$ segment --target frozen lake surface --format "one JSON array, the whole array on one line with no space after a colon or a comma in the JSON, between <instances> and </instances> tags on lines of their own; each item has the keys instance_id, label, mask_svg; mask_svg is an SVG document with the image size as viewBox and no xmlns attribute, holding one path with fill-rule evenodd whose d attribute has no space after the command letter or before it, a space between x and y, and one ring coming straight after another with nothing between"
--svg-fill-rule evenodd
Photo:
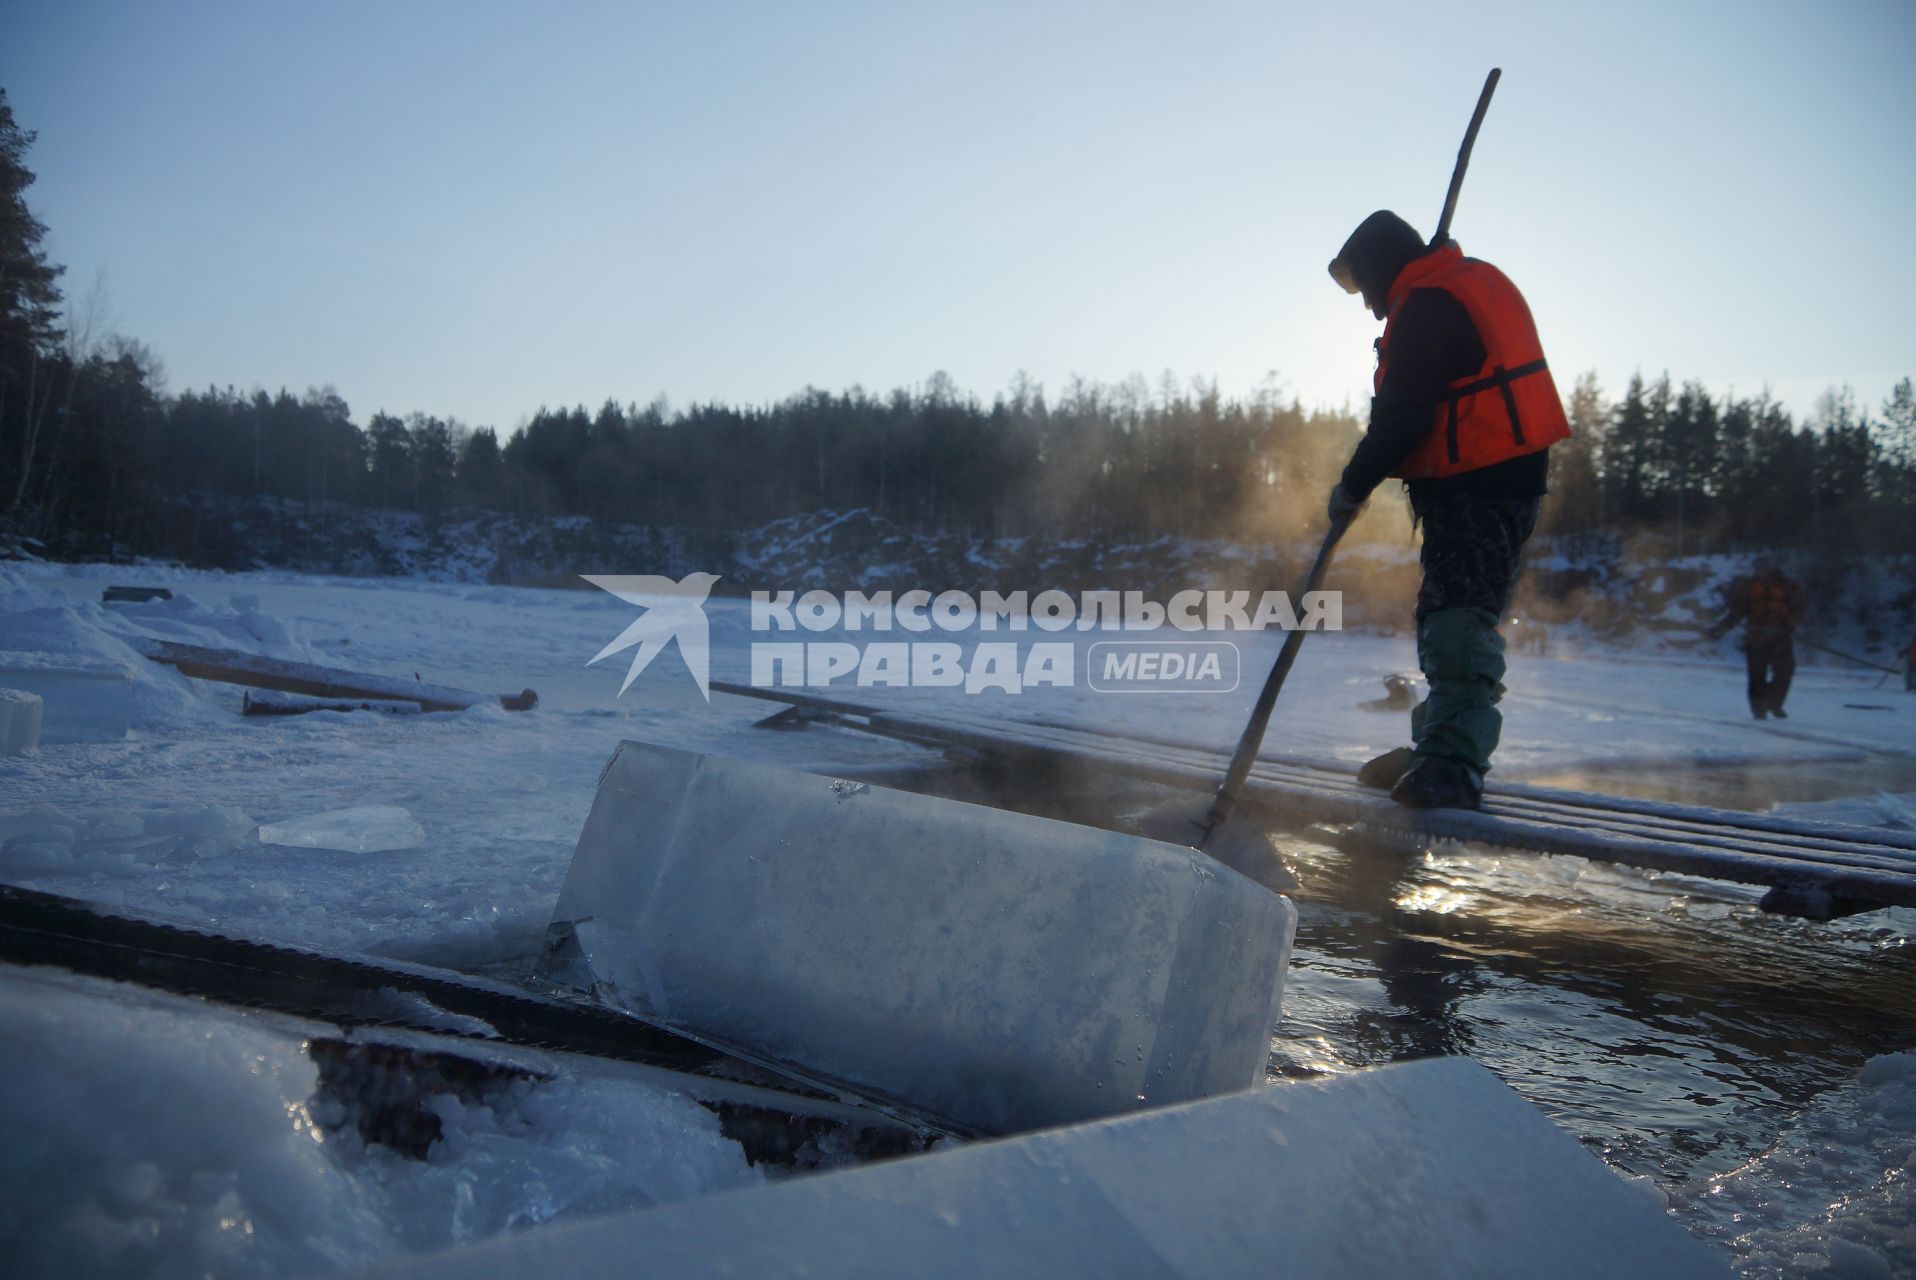
<instances>
[{"instance_id":1,"label":"frozen lake surface","mask_svg":"<svg viewBox=\"0 0 1916 1280\"><path fill-rule=\"evenodd\" d=\"M0 572L0 648L128 659L116 636L138 633L501 692L538 689L540 709L394 717L369 712L242 720L239 689L192 682L137 662L130 737L0 760L0 879L261 935L495 973L510 971L537 947L602 767L620 739L636 738L822 770L937 763L930 753L831 727L781 735L751 729L766 705L716 693L708 706L669 652L620 697L625 660L583 665L636 616L609 594L255 574L223 575L97 566L12 566ZM1284 841L1299 880L1300 932L1269 1071L1280 1080L1441 1053L1474 1056L1621 1172L1649 1177L1690 1231L1718 1246L1746 1276L1916 1274L1916 912L1884 910L1822 925L1760 914L1754 890L1566 859L1451 846L1410 862L1359 847ZM1785 723L1750 721L1736 664L1585 652L1573 658L1513 656L1498 775L1742 807L1916 790L1916 698L1856 675L1803 669ZM545 1172L545 1211L491 1202L480 1216L494 1228L645 1200L644 1178L607 1175L570 1101L454 1125L444 1184L421 1182L363 1203L302 1154L297 1176L324 1181L344 1225L336 1251L233 1254L261 1269L310 1267L453 1238L459 1168L505 1170L493 1194L528 1198L539 1144L580 1157ZM1279 704L1268 745L1356 762L1404 740L1405 717L1355 709L1416 663L1408 637L1312 636ZM1246 683L1232 694L1140 697L1050 688L1012 697L939 690L827 690L854 700L929 710L958 697L967 716L1057 720L1226 747L1235 739L1277 637L1245 640ZM312 831L312 818L367 806L396 806L424 835L376 852L261 844L257 825ZM265 1029L250 1026L150 1051L186 1075L194 1055L267 1054L289 1106L310 1086ZM713 677L745 681L751 637L743 600L712 600ZM45 1030L51 996L0 1005L16 1068L55 1086L20 1036ZM707 1190L756 1176L723 1160L672 1111L620 1123L691 1136ZM164 1021L144 1006L92 1023L82 1038L94 1060ZM162 1142L94 1135L108 1165L166 1168ZM102 586L163 576L174 600L104 609ZM98 1212L123 1223L141 1202L138 1171ZM553 1193L596 1167L598 1198ZM100 1071L103 1086L129 1085L118 1066ZM118 1109L113 1124L139 1126L138 1108ZM186 1261L227 1257L181 1245ZM16 1120L44 1098L16 1099Z\"/></svg>"}]
</instances>

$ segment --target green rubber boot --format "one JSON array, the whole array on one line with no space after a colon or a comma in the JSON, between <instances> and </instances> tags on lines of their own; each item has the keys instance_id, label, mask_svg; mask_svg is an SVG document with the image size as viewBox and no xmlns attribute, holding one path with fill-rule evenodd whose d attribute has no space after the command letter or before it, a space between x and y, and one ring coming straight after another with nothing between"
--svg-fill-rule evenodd
<instances>
[{"instance_id":1,"label":"green rubber boot","mask_svg":"<svg viewBox=\"0 0 1916 1280\"><path fill-rule=\"evenodd\" d=\"M1418 757L1435 757L1463 764L1480 784L1500 739L1502 718L1496 706L1504 691L1501 679L1506 670L1503 639L1496 630L1497 616L1484 610L1462 607L1438 611L1427 616L1418 627L1418 657L1429 686L1429 694L1412 714L1412 737Z\"/></svg>"}]
</instances>

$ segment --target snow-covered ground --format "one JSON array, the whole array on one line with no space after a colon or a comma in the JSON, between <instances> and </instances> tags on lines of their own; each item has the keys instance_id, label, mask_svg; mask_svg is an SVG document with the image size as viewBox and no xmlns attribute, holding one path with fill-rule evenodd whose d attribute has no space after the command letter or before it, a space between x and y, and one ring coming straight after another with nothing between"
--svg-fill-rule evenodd
<instances>
[{"instance_id":1,"label":"snow-covered ground","mask_svg":"<svg viewBox=\"0 0 1916 1280\"><path fill-rule=\"evenodd\" d=\"M0 802L9 822L5 874L51 891L129 903L210 922L238 920L275 937L456 964L521 953L541 931L604 760L627 737L826 769L933 757L896 744L828 729L801 736L751 732L766 705L720 694L704 704L670 651L621 697L625 657L585 664L637 614L609 594L256 573L237 575L168 572L173 600L102 606L101 587L140 574L121 567L77 565L0 570L0 650L35 650L116 659L136 671L132 733L123 743L64 746L0 764ZM1618 764L1652 775L1671 766L1810 766L1840 774L1884 759L1916 761L1916 699L1861 675L1806 669L1799 674L1787 723L1750 721L1734 665L1618 656L1562 660L1513 656L1498 777L1557 777ZM539 691L540 709L524 715L487 707L455 715L239 718L239 689L194 682L140 660L116 636L147 635L422 679L487 692ZM854 701L927 708L959 698L967 715L1070 722L1223 746L1234 742L1279 635L1242 636L1246 678L1232 694L1110 694L1079 687L970 695L947 689L826 689ZM1383 693L1382 676L1416 669L1411 640L1342 633L1306 642L1266 741L1270 747L1359 761L1405 740L1405 716L1354 709ZM332 855L248 844L249 828L366 803L406 807L429 839L405 857ZM751 627L745 600L711 599L713 677L746 682ZM155 848L184 824L194 851Z\"/></svg>"},{"instance_id":2,"label":"snow-covered ground","mask_svg":"<svg viewBox=\"0 0 1916 1280\"><path fill-rule=\"evenodd\" d=\"M19 563L0 570L0 647L117 660L135 672L131 734L122 742L59 745L0 762L0 880L269 937L475 970L521 961L537 948L601 768L619 739L636 738L825 770L934 761L929 752L829 727L787 735L753 730L766 704L715 693L708 705L670 652L619 697L626 657L584 665L635 616L613 595L409 581ZM93 1270L254 1272L308 1269L562 1216L714 1189L756 1177L672 1097L520 1101L460 1122L423 1166L366 1150L318 1152L303 1111L313 1086L296 1035L263 1020L39 978L0 991L0 1051L10 1083L6 1131L24 1133L0 1168L0 1236L27 1240L27 1257L71 1256L82 1240L113 1241ZM1916 1049L1916 919L1898 910L1817 927L1756 917L1747 892L1559 860L1460 854L1417 871L1392 910L1469 914L1475 902L1548 901L1558 928L1607 931L1651 952L1705 920L1693 961L1712 964L1710 945L1788 970L1799 952L1908 1007L1883 1010L1873 1035L1821 1056L1814 1078L1777 1090L1719 1150L1658 1149L1658 1133L1691 1125L1649 1106L1592 1119L1554 1092L1575 1070L1526 1080L1517 1056L1490 1065L1586 1141L1619 1141L1614 1164L1656 1170L1689 1227L1726 1244L1748 1275L1869 1274L1878 1263L1916 1269L1910 1170L1916 1146L1916 1078L1894 1051ZM1757 806L1916 790L1916 701L1899 684L1807 665L1799 674L1786 723L1750 721L1736 663L1586 651L1576 658L1513 655L1498 775L1612 786ZM537 711L240 718L240 690L193 681L140 660L123 641L149 635L497 692L539 691ZM1278 636L1238 636L1248 676L1232 694L1134 696L1045 687L1016 696L929 689L824 689L855 701L933 709L961 698L966 716L1065 721L1224 747L1234 741ZM1405 717L1356 709L1416 661L1407 636L1313 635L1279 702L1269 746L1356 761L1404 741ZM1287 1014L1301 1038L1275 1055L1301 1071L1332 1070L1394 1052L1358 1043L1350 1030L1406 996L1373 966L1346 972L1332 942L1314 952L1303 935ZM373 804L406 810L384 852L353 852L262 843L257 828ZM751 636L746 601L712 599L712 676L744 682ZM1497 1013L1545 1037L1558 1010L1514 984ZM104 585L164 578L173 600L102 606ZM1691 1066L1724 1034L1706 1006L1677 1033ZM1626 1060L1643 1023L1604 1030L1606 1063ZM620 1152L662 1133L675 1154L624 1167ZM291 1240L298 1199L324 1206L315 1238ZM1306 921L1330 939L1349 910L1339 902ZM248 1078L229 1115L209 1079ZM1779 1191L1812 1174L1835 1202ZM1718 795L1683 790L1680 779L1718 777ZM1633 1091L1622 1076L1600 1084L1619 1099Z\"/></svg>"}]
</instances>

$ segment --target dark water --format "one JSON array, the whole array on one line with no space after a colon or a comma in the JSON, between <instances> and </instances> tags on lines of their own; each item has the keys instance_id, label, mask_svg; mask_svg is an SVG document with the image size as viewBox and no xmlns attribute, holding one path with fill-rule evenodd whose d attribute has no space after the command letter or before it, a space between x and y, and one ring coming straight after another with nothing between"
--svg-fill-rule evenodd
<instances>
[{"instance_id":1,"label":"dark water","mask_svg":"<svg viewBox=\"0 0 1916 1280\"><path fill-rule=\"evenodd\" d=\"M1650 1177L1667 1190L1684 1225L1723 1246L1750 1278L1797 1274L1798 1266L1767 1260L1774 1241L1743 1235L1757 1216L1713 1198L1712 1182L1745 1166L1755 1167L1820 1097L1853 1088L1862 1065L1877 1054L1916 1050L1916 911L1895 908L1821 924L1761 913L1756 888L1562 858L1455 844L1407 858L1328 831L1314 839L1279 835L1273 841L1297 878L1298 931L1269 1068L1271 1079L1301 1078L1434 1055L1465 1054L1478 1060L1617 1169ZM1096 825L1123 825L1111 815L1150 806L1154 798L1129 794L1119 806L1089 780L969 777L921 781L923 788ZM1603 789L1766 808L1778 782L1741 771L1720 788L1612 774ZM1858 1188L1889 1185L1894 1232L1915 1231L1916 1199L1906 1169L1857 1170ZM1863 793L1906 781L1910 761L1817 780L1818 796ZM1834 1234L1815 1220L1828 1200L1790 1215L1812 1239ZM1893 1260L1896 1274L1916 1273L1916 1248ZM1789 1188L1787 1169L1769 1180ZM1901 1135L1916 1152L1916 1131Z\"/></svg>"},{"instance_id":2,"label":"dark water","mask_svg":"<svg viewBox=\"0 0 1916 1280\"><path fill-rule=\"evenodd\" d=\"M1298 879L1299 933L1272 1058L1274 1075L1299 1076L1438 1054L1472 1055L1616 1166L1669 1184L1726 1171L1761 1152L1806 1102L1834 1084L1849 1081L1872 1055L1916 1048L1916 913L1887 910L1822 925L1760 913L1750 889L1556 858L1465 848L1408 860L1363 849L1284 841Z\"/></svg>"}]
</instances>

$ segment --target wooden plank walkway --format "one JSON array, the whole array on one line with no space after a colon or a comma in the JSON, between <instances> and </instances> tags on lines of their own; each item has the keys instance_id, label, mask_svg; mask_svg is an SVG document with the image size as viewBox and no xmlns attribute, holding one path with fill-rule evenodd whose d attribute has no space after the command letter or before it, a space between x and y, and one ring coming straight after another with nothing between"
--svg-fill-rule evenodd
<instances>
[{"instance_id":1,"label":"wooden plank walkway","mask_svg":"<svg viewBox=\"0 0 1916 1280\"><path fill-rule=\"evenodd\" d=\"M1405 809L1379 791L1359 786L1347 763L1268 752L1252 767L1244 799L1277 829L1296 831L1319 825L1358 830L1379 843L1420 849L1444 840L1479 843L1765 886L1764 909L1821 919L1887 906L1916 907L1916 833L1493 781L1481 811ZM790 691L712 682L715 690L794 706L794 723L819 720L976 758L1086 768L1204 792L1219 784L1228 752L1177 742L1115 736L1070 725L992 720L944 712L928 717Z\"/></svg>"}]
</instances>

